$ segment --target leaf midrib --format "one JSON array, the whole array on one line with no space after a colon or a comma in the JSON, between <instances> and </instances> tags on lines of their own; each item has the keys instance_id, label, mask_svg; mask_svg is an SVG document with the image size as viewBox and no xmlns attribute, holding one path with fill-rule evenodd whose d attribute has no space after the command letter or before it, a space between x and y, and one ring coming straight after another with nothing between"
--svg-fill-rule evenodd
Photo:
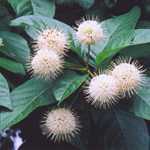
<instances>
[{"instance_id":1,"label":"leaf midrib","mask_svg":"<svg viewBox=\"0 0 150 150\"><path fill-rule=\"evenodd\" d=\"M20 117L25 110L25 108L29 108L27 107L33 103L33 101L34 101L39 97L45 93L49 88L48 86L47 88L46 88L40 92L37 96L35 96L30 100L32 101L29 101L25 106L24 104L24 109L21 110L24 110L20 112L19 115L18 115L14 118L12 119L14 120L12 120L6 125L4 126L7 127L11 124L12 125L15 123L10 123L13 122L15 120L17 120L17 118L21 118ZM15 122L16 125L17 122L19 121ZM35 108L36 110L37 105ZM7 118L6 116L5 120ZM23 104L22 103L22 105L23 105ZM10 113L11 113L11 112L10 111ZM9 116L8 117L9 119ZM21 121L21 120L20 119L20 121ZM3 127L2 126L2 128L3 128Z\"/></svg>"}]
</instances>

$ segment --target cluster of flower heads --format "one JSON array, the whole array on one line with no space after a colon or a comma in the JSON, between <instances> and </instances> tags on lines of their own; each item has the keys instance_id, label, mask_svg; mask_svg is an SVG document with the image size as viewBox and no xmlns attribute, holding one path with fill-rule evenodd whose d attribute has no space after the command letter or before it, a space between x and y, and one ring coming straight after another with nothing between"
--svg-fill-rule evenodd
<instances>
[{"instance_id":1,"label":"cluster of flower heads","mask_svg":"<svg viewBox=\"0 0 150 150\"><path fill-rule=\"evenodd\" d=\"M93 105L97 107L104 107L104 108L108 107L117 102L118 102L119 98L126 96L126 95L131 96L144 84L145 78L143 66L139 65L138 62L135 61L131 59L128 60L124 59L118 59L117 61L112 63L112 68L105 74L100 74L92 78L87 87L86 91L85 91L88 96L88 101Z\"/></svg>"},{"instance_id":2,"label":"cluster of flower heads","mask_svg":"<svg viewBox=\"0 0 150 150\"><path fill-rule=\"evenodd\" d=\"M122 59L112 63L111 69L105 73L101 73L93 77L90 81L85 91L88 96L87 101L93 105L97 107L104 107L109 106L117 102L120 97L125 96L127 92L130 96L142 85L144 80L143 67L139 65L136 61L132 61L131 59L127 60L122 60ZM36 51L35 56L31 60L31 69L34 75L39 77L48 79L49 78L55 78L61 71L63 67L63 58L66 52L67 46L67 40L66 35L62 32L56 29L49 28L42 31L37 38L34 47ZM78 117L71 109L65 108L57 108L47 113L42 121L42 125L41 126L43 133L49 137L53 140L58 142L63 141L70 142L75 136L79 134L81 127ZM76 35L77 39L83 44L87 45L91 45L95 44L103 39L104 39L104 35L103 30L101 26L97 21L93 20L88 20L80 23L77 28Z\"/></svg>"},{"instance_id":3,"label":"cluster of flower heads","mask_svg":"<svg viewBox=\"0 0 150 150\"><path fill-rule=\"evenodd\" d=\"M65 34L59 30L54 28L49 28L40 32L38 37L33 46L35 50L35 54L31 59L30 66L29 70L31 70L32 74L40 78L47 79L53 79L57 77L62 70L63 66L63 58L65 54L67 45L67 39Z\"/></svg>"}]
</instances>

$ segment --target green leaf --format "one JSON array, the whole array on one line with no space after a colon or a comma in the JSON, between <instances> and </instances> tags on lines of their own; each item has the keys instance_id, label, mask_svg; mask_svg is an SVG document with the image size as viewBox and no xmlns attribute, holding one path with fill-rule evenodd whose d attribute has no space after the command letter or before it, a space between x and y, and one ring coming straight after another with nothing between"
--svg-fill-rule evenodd
<instances>
[{"instance_id":1,"label":"green leaf","mask_svg":"<svg viewBox=\"0 0 150 150\"><path fill-rule=\"evenodd\" d=\"M133 100L133 104L131 108L130 107L130 111L134 113L135 115L145 119L150 120L150 78L147 78L147 81L145 83L143 88L142 88L138 91L136 96L134 96Z\"/></svg>"},{"instance_id":2,"label":"green leaf","mask_svg":"<svg viewBox=\"0 0 150 150\"><path fill-rule=\"evenodd\" d=\"M0 57L0 67L1 67L11 72L18 74L25 75L26 73L23 65L14 61L12 61L12 60Z\"/></svg>"},{"instance_id":3,"label":"green leaf","mask_svg":"<svg viewBox=\"0 0 150 150\"><path fill-rule=\"evenodd\" d=\"M57 20L42 16L29 15L31 16L26 16L20 17L12 21L11 24L12 26L16 26L23 27L25 30L29 35L30 36L34 39L36 39L39 34L39 30L40 31L48 27L57 28L66 33L67 34L74 32L74 30L68 25L64 23Z\"/></svg>"},{"instance_id":4,"label":"green leaf","mask_svg":"<svg viewBox=\"0 0 150 150\"><path fill-rule=\"evenodd\" d=\"M94 3L94 0L56 0L56 3L59 4L73 4L77 3L78 4L82 7L87 9L91 7Z\"/></svg>"},{"instance_id":5,"label":"green leaf","mask_svg":"<svg viewBox=\"0 0 150 150\"><path fill-rule=\"evenodd\" d=\"M131 42L134 35L134 28L138 19L140 14L140 10L136 7L137 8L132 9L129 13L103 21L102 23L101 21L101 26L103 29L105 38L100 42L96 43L96 44L91 46L91 51L90 55L89 64L93 66L93 68L96 64L97 66L107 59L107 58L111 57L125 47L126 47L131 44L129 43ZM71 49L75 52L83 59L85 59L88 51L88 47L80 43L76 39L74 35L72 35L74 34L70 35L70 49Z\"/></svg>"},{"instance_id":6,"label":"green leaf","mask_svg":"<svg viewBox=\"0 0 150 150\"><path fill-rule=\"evenodd\" d=\"M51 92L51 84L50 80L49 82L36 79L31 79L13 90L11 94L13 111L11 112L0 112L0 130L4 129L13 125L19 122L29 115L32 111L41 106L42 106L55 103L56 102L52 96L50 90Z\"/></svg>"},{"instance_id":7,"label":"green leaf","mask_svg":"<svg viewBox=\"0 0 150 150\"><path fill-rule=\"evenodd\" d=\"M131 44L132 45L138 45L148 43L150 43L150 29L136 29L135 32L134 38Z\"/></svg>"},{"instance_id":8,"label":"green leaf","mask_svg":"<svg viewBox=\"0 0 150 150\"><path fill-rule=\"evenodd\" d=\"M103 26L105 26L104 28L106 31L107 32L105 36L106 36L105 42L103 43L102 44L100 48L98 53L96 55L96 64L98 65L100 64L108 58L113 56L123 48L128 46L133 38L134 34L134 29L138 20L139 16L140 16L140 12L139 8L136 7L134 8L126 14L115 18L114 19L110 19L103 22ZM102 46L102 50L101 48Z\"/></svg>"},{"instance_id":9,"label":"green leaf","mask_svg":"<svg viewBox=\"0 0 150 150\"><path fill-rule=\"evenodd\" d=\"M31 15L29 14L40 15L51 17L53 17L55 13L55 4L53 0L49 1L51 0L20 0L22 1L18 0L8 0L8 1L11 5L12 7L15 11L18 16Z\"/></svg>"},{"instance_id":10,"label":"green leaf","mask_svg":"<svg viewBox=\"0 0 150 150\"><path fill-rule=\"evenodd\" d=\"M12 104L10 96L9 87L7 81L3 76L4 75L0 74L0 107L3 106L1 107L5 107L9 109L12 109Z\"/></svg>"},{"instance_id":11,"label":"green leaf","mask_svg":"<svg viewBox=\"0 0 150 150\"><path fill-rule=\"evenodd\" d=\"M150 55L150 29L136 29L135 32L134 38L130 45L128 45L130 46L120 51L120 55L134 57L134 58L149 57Z\"/></svg>"},{"instance_id":12,"label":"green leaf","mask_svg":"<svg viewBox=\"0 0 150 150\"><path fill-rule=\"evenodd\" d=\"M11 19L13 18L6 8L2 6L0 6L0 30L9 30L9 24Z\"/></svg>"},{"instance_id":13,"label":"green leaf","mask_svg":"<svg viewBox=\"0 0 150 150\"><path fill-rule=\"evenodd\" d=\"M103 145L105 150L149 150L149 135L146 124L145 124L144 120L137 117L132 116L132 114L116 109L115 109L111 111L103 111L105 112L101 113L101 117L99 120L99 129L98 134L101 138L101 141L100 141Z\"/></svg>"},{"instance_id":14,"label":"green leaf","mask_svg":"<svg viewBox=\"0 0 150 150\"><path fill-rule=\"evenodd\" d=\"M0 52L1 52L10 57L16 60L17 61L22 63L25 64L30 55L30 50L26 41L26 40L21 37L21 36L14 33L9 32L5 31L0 31L0 38L2 38L4 46L1 46L0 48Z\"/></svg>"},{"instance_id":15,"label":"green leaf","mask_svg":"<svg viewBox=\"0 0 150 150\"><path fill-rule=\"evenodd\" d=\"M78 2L76 3L80 3L78 4L84 8L88 9L89 8L94 4L94 0L75 0Z\"/></svg>"},{"instance_id":16,"label":"green leaf","mask_svg":"<svg viewBox=\"0 0 150 150\"><path fill-rule=\"evenodd\" d=\"M60 104L62 102L74 92L82 85L85 80L86 82L86 80L88 76L86 75L80 75L74 72L68 71L69 72L64 72L62 76L58 79L57 80L55 83L55 86L54 84L53 88L54 95L56 99Z\"/></svg>"}]
</instances>

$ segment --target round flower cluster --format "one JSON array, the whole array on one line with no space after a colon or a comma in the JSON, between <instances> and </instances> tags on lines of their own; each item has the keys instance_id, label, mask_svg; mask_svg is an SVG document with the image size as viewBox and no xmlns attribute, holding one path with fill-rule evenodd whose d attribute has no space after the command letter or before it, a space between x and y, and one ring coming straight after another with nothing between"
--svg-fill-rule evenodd
<instances>
[{"instance_id":1,"label":"round flower cluster","mask_svg":"<svg viewBox=\"0 0 150 150\"><path fill-rule=\"evenodd\" d=\"M35 46L34 44L35 50L39 50L44 48L45 50L45 48L52 49L59 53L60 54L64 54L67 49L67 40L66 36L63 32L58 30L59 29L48 28L50 29L46 29L41 32L40 32L39 36L38 36L36 41L35 42Z\"/></svg>"},{"instance_id":2,"label":"round flower cluster","mask_svg":"<svg viewBox=\"0 0 150 150\"><path fill-rule=\"evenodd\" d=\"M108 74L101 74L96 76L92 78L86 90L86 94L88 95L88 102L89 102L97 107L104 107L109 106L115 103L116 102L118 102L119 97L126 96L124 95L128 95L130 96L136 92L139 87L141 87L144 82L145 78L143 73L144 73L143 67L139 65L138 64L136 61L132 61L130 58L127 62L127 60L120 60L116 62L113 63L111 71L110 70Z\"/></svg>"},{"instance_id":3,"label":"round flower cluster","mask_svg":"<svg viewBox=\"0 0 150 150\"><path fill-rule=\"evenodd\" d=\"M120 94L125 96L127 93L130 96L135 93L138 89L140 87L144 84L145 78L145 74L144 76L145 69L144 71L143 66L139 65L137 61L132 61L132 59L127 60L123 59L118 59L116 62L112 63L113 68L111 72L111 75L115 77L119 82Z\"/></svg>"},{"instance_id":4,"label":"round flower cluster","mask_svg":"<svg viewBox=\"0 0 150 150\"><path fill-rule=\"evenodd\" d=\"M58 142L63 141L70 142L79 132L81 127L78 118L78 116L73 113L70 109L62 108L57 108L47 113L43 121L42 122L41 128L43 132L43 134L47 135L49 137L56 142L57 140Z\"/></svg>"},{"instance_id":5,"label":"round flower cluster","mask_svg":"<svg viewBox=\"0 0 150 150\"><path fill-rule=\"evenodd\" d=\"M53 79L61 72L63 64L63 59L58 54L51 50L47 49L43 49L39 51L36 54L33 58L31 62L31 63L33 74L41 78L48 79L50 78Z\"/></svg>"},{"instance_id":6,"label":"round flower cluster","mask_svg":"<svg viewBox=\"0 0 150 150\"><path fill-rule=\"evenodd\" d=\"M63 56L64 56L66 51L67 39L64 33L54 28L48 28L50 29L46 29L41 32L40 33L35 42L36 44L34 45L35 51L35 56L32 57L30 64L30 69L32 73L38 77L45 79L52 79L56 78L58 74L62 71L63 65Z\"/></svg>"},{"instance_id":7,"label":"round flower cluster","mask_svg":"<svg viewBox=\"0 0 150 150\"><path fill-rule=\"evenodd\" d=\"M112 76L105 74L101 74L99 75L98 75L92 78L90 82L88 88L87 86L86 93L88 94L88 98L87 100L93 105L97 106L98 107L102 107L100 106L106 107L108 104L108 106L114 103L116 100L119 90L118 85L118 81Z\"/></svg>"},{"instance_id":8,"label":"round flower cluster","mask_svg":"<svg viewBox=\"0 0 150 150\"><path fill-rule=\"evenodd\" d=\"M94 44L99 41L103 39L104 37L103 29L102 28L100 24L95 20L88 20L84 21L79 24L78 23L77 33L76 31L77 38L80 42L87 45L91 45Z\"/></svg>"}]
</instances>

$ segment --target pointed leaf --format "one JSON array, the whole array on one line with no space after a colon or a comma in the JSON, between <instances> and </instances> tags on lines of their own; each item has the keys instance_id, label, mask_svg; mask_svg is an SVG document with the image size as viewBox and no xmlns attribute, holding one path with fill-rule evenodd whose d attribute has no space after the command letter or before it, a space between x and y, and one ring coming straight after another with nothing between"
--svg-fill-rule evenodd
<instances>
[{"instance_id":1,"label":"pointed leaf","mask_svg":"<svg viewBox=\"0 0 150 150\"><path fill-rule=\"evenodd\" d=\"M43 81L35 79L31 79L13 90L11 94L13 111L11 112L0 112L0 130L4 129L13 125L19 122L29 115L30 113L38 107L45 105L56 103L52 96L50 91L51 87L51 82Z\"/></svg>"},{"instance_id":2,"label":"pointed leaf","mask_svg":"<svg viewBox=\"0 0 150 150\"><path fill-rule=\"evenodd\" d=\"M0 74L0 107L3 106L1 107L5 107L9 109L12 109L12 104L9 91L9 87L7 81L3 76L4 75Z\"/></svg>"},{"instance_id":3,"label":"pointed leaf","mask_svg":"<svg viewBox=\"0 0 150 150\"><path fill-rule=\"evenodd\" d=\"M51 0L20 0L22 1L18 0L8 0L8 1L11 5L15 11L18 16L29 15L31 14L40 15L51 17L53 17L55 13L55 4L53 0L49 1Z\"/></svg>"},{"instance_id":4,"label":"pointed leaf","mask_svg":"<svg viewBox=\"0 0 150 150\"><path fill-rule=\"evenodd\" d=\"M103 143L104 147L103 149L108 150L149 150L149 136L146 124L145 124L144 120L137 117L132 116L132 114L116 109L114 109L114 110L110 112L109 111L101 113L101 117L99 120L99 132L97 133L102 133L98 135L101 136L101 143Z\"/></svg>"},{"instance_id":5,"label":"pointed leaf","mask_svg":"<svg viewBox=\"0 0 150 150\"><path fill-rule=\"evenodd\" d=\"M77 3L78 4L82 7L87 9L91 7L94 3L94 0L56 0L56 3L59 4L73 4Z\"/></svg>"},{"instance_id":6,"label":"pointed leaf","mask_svg":"<svg viewBox=\"0 0 150 150\"><path fill-rule=\"evenodd\" d=\"M133 100L133 104L131 108L130 107L130 111L134 113L135 115L145 119L150 120L150 78L147 78L147 81L145 83L143 88L142 88L138 91L136 96L134 96Z\"/></svg>"},{"instance_id":7,"label":"pointed leaf","mask_svg":"<svg viewBox=\"0 0 150 150\"><path fill-rule=\"evenodd\" d=\"M41 16L29 15L31 16L26 16L20 17L12 21L11 24L12 26L16 26L23 27L25 30L29 35L30 36L34 39L36 39L39 34L39 30L40 31L48 27L57 28L66 33L66 35L73 32L73 29L68 25L55 19L48 18L48 17Z\"/></svg>"},{"instance_id":8,"label":"pointed leaf","mask_svg":"<svg viewBox=\"0 0 150 150\"><path fill-rule=\"evenodd\" d=\"M135 32L134 38L130 45L128 45L130 46L120 51L120 55L134 57L134 58L149 57L150 55L150 29L136 29Z\"/></svg>"},{"instance_id":9,"label":"pointed leaf","mask_svg":"<svg viewBox=\"0 0 150 150\"><path fill-rule=\"evenodd\" d=\"M140 12L139 8L136 7L127 13L120 16L105 20L102 23L101 21L101 26L104 32L104 38L99 42L94 45L91 46L90 60L89 64L93 66L101 64L102 62L116 54L118 52L125 47L126 47L131 44L132 39L134 36L134 30L135 26L140 14ZM78 55L84 59L86 58L86 53L87 55L88 50L87 46L86 46L77 41L75 37L76 36L70 35L70 48L74 50Z\"/></svg>"},{"instance_id":10,"label":"pointed leaf","mask_svg":"<svg viewBox=\"0 0 150 150\"><path fill-rule=\"evenodd\" d=\"M9 32L5 31L0 31L0 38L2 38L4 46L1 46L0 48L0 52L1 52L10 57L24 64L25 64L30 55L30 50L28 46L27 41L21 37L21 36L14 33Z\"/></svg>"},{"instance_id":11,"label":"pointed leaf","mask_svg":"<svg viewBox=\"0 0 150 150\"><path fill-rule=\"evenodd\" d=\"M106 26L106 31L107 29L108 34L104 43L102 44L103 50L99 50L99 51L96 56L96 64L98 65L100 64L108 58L111 57L121 50L122 48L126 47L131 44L130 43L134 35L134 29L138 20L140 15L140 11L139 8L136 7L134 8L126 14L115 18L110 20L106 20L103 25Z\"/></svg>"},{"instance_id":12,"label":"pointed leaf","mask_svg":"<svg viewBox=\"0 0 150 150\"><path fill-rule=\"evenodd\" d=\"M81 86L84 81L86 81L86 80L88 76L86 75L80 75L74 72L70 72L72 71L68 72L64 72L64 74L56 81L54 86L53 89L54 95L57 100L57 101L61 102L67 98L68 97Z\"/></svg>"},{"instance_id":13,"label":"pointed leaf","mask_svg":"<svg viewBox=\"0 0 150 150\"><path fill-rule=\"evenodd\" d=\"M26 73L23 65L14 61L12 61L12 60L0 57L0 67L1 67L11 72L18 74L25 75Z\"/></svg>"}]
</instances>

